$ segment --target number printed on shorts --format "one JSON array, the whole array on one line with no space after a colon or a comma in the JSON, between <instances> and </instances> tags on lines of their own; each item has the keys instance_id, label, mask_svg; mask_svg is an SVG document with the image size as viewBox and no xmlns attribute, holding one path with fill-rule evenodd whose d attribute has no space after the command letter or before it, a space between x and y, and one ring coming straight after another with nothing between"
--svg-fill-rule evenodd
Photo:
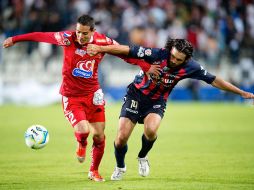
<instances>
[{"instance_id":1,"label":"number printed on shorts","mask_svg":"<svg viewBox=\"0 0 254 190\"><path fill-rule=\"evenodd\" d=\"M131 100L131 108L130 106L131 110L133 108L137 109L138 107L138 102L134 100Z\"/></svg>"},{"instance_id":2,"label":"number printed on shorts","mask_svg":"<svg viewBox=\"0 0 254 190\"><path fill-rule=\"evenodd\" d=\"M74 114L71 112L67 112L69 113L65 114L65 118L66 116L67 118L71 124L75 123L76 121L75 117L74 119Z\"/></svg>"}]
</instances>

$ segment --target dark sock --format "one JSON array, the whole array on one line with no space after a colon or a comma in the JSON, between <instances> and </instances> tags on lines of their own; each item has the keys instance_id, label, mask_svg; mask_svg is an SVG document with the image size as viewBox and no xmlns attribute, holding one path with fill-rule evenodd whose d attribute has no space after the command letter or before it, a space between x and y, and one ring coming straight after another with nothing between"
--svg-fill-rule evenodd
<instances>
[{"instance_id":1,"label":"dark sock","mask_svg":"<svg viewBox=\"0 0 254 190\"><path fill-rule=\"evenodd\" d=\"M152 148L155 141L156 141L157 137L153 140L151 141L150 141L146 138L144 134L142 136L142 147L138 155L139 158L144 158L151 149Z\"/></svg>"},{"instance_id":2,"label":"dark sock","mask_svg":"<svg viewBox=\"0 0 254 190\"><path fill-rule=\"evenodd\" d=\"M115 156L117 164L117 167L122 168L126 167L125 166L125 162L124 162L126 151L127 153L128 148L127 144L124 146L119 148L115 146L115 144L114 142Z\"/></svg>"}]
</instances>

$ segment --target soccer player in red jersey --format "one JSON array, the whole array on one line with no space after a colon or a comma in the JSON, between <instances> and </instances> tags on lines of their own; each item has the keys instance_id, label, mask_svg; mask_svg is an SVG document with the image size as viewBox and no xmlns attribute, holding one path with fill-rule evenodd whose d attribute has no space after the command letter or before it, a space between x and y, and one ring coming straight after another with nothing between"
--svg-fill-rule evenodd
<instances>
[{"instance_id":1,"label":"soccer player in red jersey","mask_svg":"<svg viewBox=\"0 0 254 190\"><path fill-rule=\"evenodd\" d=\"M192 45L186 39L171 39L169 38L166 43L165 48L148 48L140 46L136 46L112 45L106 46L88 45L88 54L95 55L98 53L106 53L128 55L129 57L143 59L152 64L160 65L161 70L159 76L154 76L153 74L141 73L135 77L134 81L128 86L127 94L126 94L120 115L118 131L114 143L116 163L115 169L111 177L111 180L121 180L126 171L125 158L128 149L127 142L137 122L138 123L144 124L144 132L141 139L142 145L138 156L139 174L144 177L149 175L150 167L147 156L148 152L152 149L153 145L157 138L157 130L158 130L166 108L166 104L168 97L173 89L179 81L188 78L202 80L216 88L234 93L239 95L243 98L254 99L254 94L243 90L208 72L196 61L192 59L193 49Z\"/></svg>"},{"instance_id":2,"label":"soccer player in red jersey","mask_svg":"<svg viewBox=\"0 0 254 190\"><path fill-rule=\"evenodd\" d=\"M80 163L84 162L86 154L87 139L90 132L90 126L93 137L93 142L91 155L92 161L88 175L88 178L95 181L104 181L98 171L99 165L104 154L105 140L104 127L105 129L105 122L104 97L98 81L98 66L104 56L104 53L98 54L92 57L87 54L87 44L107 45L118 44L115 41L95 31L94 22L93 18L87 15L83 15L77 19L76 31L50 32L37 32L20 35L7 38L3 43L3 47L6 48L13 46L16 42L29 41L44 42L61 46L63 47L64 53L62 72L62 82L60 90L60 94L62 95L62 103L64 114L74 129L76 139L78 143L76 154ZM126 61L132 64L138 64L143 70L156 73L157 69L144 62L140 63L140 61L137 62L133 59L127 59Z\"/></svg>"}]
</instances>

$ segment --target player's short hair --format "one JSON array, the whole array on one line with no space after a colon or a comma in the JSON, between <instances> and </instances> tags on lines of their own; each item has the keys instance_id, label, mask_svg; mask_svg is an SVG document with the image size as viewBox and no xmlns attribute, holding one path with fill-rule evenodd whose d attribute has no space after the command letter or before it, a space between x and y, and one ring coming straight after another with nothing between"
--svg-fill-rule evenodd
<instances>
[{"instance_id":1,"label":"player's short hair","mask_svg":"<svg viewBox=\"0 0 254 190\"><path fill-rule=\"evenodd\" d=\"M166 43L165 45L165 49L168 49L166 50L171 51L172 47L174 47L179 51L185 54L186 56L186 60L190 58L191 56L192 58L193 52L193 47L191 43L185 39L174 39L168 38Z\"/></svg>"},{"instance_id":2,"label":"player's short hair","mask_svg":"<svg viewBox=\"0 0 254 190\"><path fill-rule=\"evenodd\" d=\"M131 30L145 31L146 29L147 28L143 25L137 25L139 26L134 26Z\"/></svg>"},{"instance_id":3,"label":"player's short hair","mask_svg":"<svg viewBox=\"0 0 254 190\"><path fill-rule=\"evenodd\" d=\"M79 23L82 25L87 26L89 26L91 31L94 30L95 26L95 23L93 18L88 15L83 15L79 17L77 21Z\"/></svg>"}]
</instances>

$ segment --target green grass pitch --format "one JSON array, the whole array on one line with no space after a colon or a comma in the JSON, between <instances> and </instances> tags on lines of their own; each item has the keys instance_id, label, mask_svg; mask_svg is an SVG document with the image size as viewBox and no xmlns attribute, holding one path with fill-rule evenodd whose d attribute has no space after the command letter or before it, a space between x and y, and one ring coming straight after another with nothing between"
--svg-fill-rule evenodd
<instances>
[{"instance_id":1,"label":"green grass pitch","mask_svg":"<svg viewBox=\"0 0 254 190\"><path fill-rule=\"evenodd\" d=\"M107 121L106 126L106 147L104 157L100 169L101 174L107 179L105 183L96 183L87 179L87 174L90 164L91 136L89 140L88 158L85 163L79 164L75 157L75 140L73 134L73 130L63 116L61 105L55 105L44 107L30 107L9 105L0 107L0 190L6 190L16 189L47 190L135 190L157 190L174 189L185 190L200 189L204 190L221 189L234 190L245 189L254 190L254 107L243 104L226 104L174 103L170 102L158 133L158 139L149 155L151 170L150 174L147 178L139 177L136 157L141 145L142 125L136 126L129 140L129 150L126 156L127 172L123 181L115 182L110 181L110 177L115 165L113 149L113 143L116 133L120 104L108 104L106 108ZM42 124L49 130L50 137L49 144L41 150L32 150L25 146L24 139L24 132L31 124Z\"/></svg>"}]
</instances>

